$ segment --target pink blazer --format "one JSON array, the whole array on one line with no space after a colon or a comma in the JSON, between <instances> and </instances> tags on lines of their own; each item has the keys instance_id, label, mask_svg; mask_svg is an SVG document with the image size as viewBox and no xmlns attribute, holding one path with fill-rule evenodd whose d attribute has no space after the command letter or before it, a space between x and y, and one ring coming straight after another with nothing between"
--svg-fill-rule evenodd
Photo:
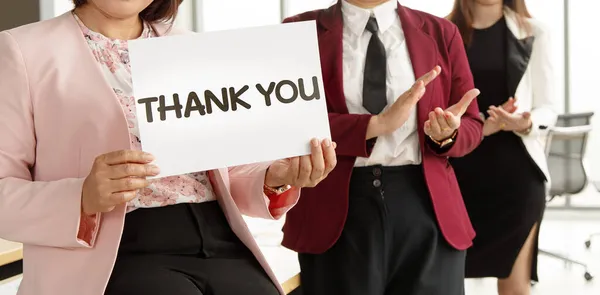
<instances>
[{"instance_id":1,"label":"pink blazer","mask_svg":"<svg viewBox=\"0 0 600 295\"><path fill-rule=\"evenodd\" d=\"M24 243L24 277L18 295L103 295L114 264L124 224L125 206L120 206L113 211L102 215L99 226L94 229L91 246L77 239L79 229L82 182L89 172L96 156L112 151L131 148L126 120L118 100L104 79L74 18L68 13L53 19L28 25L0 33L0 238ZM269 208L269 200L263 193L263 182L269 162L213 171L209 173L220 204L233 230L253 253L275 283L280 286L242 218L242 214L256 217L279 218L299 200L299 190L290 191L281 207ZM160 34L169 35L182 33L162 25L156 25Z\"/></svg>"}]
</instances>

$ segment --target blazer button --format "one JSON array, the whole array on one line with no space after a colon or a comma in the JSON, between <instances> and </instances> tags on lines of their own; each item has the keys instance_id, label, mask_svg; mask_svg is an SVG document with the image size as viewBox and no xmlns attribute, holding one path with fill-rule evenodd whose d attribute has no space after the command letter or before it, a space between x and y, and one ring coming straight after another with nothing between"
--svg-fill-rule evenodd
<instances>
[{"instance_id":1,"label":"blazer button","mask_svg":"<svg viewBox=\"0 0 600 295\"><path fill-rule=\"evenodd\" d=\"M375 179L373 182L373 186L376 188L382 187L381 186L381 181L379 179Z\"/></svg>"},{"instance_id":2,"label":"blazer button","mask_svg":"<svg viewBox=\"0 0 600 295\"><path fill-rule=\"evenodd\" d=\"M377 177L381 176L382 172L381 168L377 167L375 168L373 168L373 175Z\"/></svg>"}]
</instances>

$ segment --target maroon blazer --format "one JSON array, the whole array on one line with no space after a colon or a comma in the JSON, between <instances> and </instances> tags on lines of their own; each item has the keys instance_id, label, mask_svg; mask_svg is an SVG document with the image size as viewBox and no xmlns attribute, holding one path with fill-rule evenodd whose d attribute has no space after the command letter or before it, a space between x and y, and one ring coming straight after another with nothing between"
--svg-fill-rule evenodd
<instances>
[{"instance_id":1,"label":"maroon blazer","mask_svg":"<svg viewBox=\"0 0 600 295\"><path fill-rule=\"evenodd\" d=\"M448 157L461 157L475 149L482 140L482 125L476 101L472 103L463 117L455 143L447 151L437 151L426 142L423 127L430 111L437 107L446 108L458 102L466 92L475 87L461 36L455 26L449 21L399 5L398 10L415 76L420 77L438 65L443 69L438 78L428 85L426 93L417 105L418 129L425 177L441 231L450 245L457 249L467 249L471 244L475 234L466 211L453 169L448 161ZM349 114L343 91L342 56L342 24L341 1L327 9L312 11L288 18L284 22L316 20L323 77L332 138L337 143L338 165L316 188L302 190L300 201L287 215L284 227L283 246L301 253L322 253L331 248L340 236L346 220L348 209L349 183L356 157L368 157L374 144L365 140L367 128L371 115Z\"/></svg>"}]
</instances>

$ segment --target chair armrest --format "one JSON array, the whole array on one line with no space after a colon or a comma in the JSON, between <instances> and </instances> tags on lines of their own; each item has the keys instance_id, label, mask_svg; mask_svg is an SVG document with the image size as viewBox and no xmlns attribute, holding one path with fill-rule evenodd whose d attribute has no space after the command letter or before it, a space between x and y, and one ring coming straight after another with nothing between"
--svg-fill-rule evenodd
<instances>
[{"instance_id":1,"label":"chair armrest","mask_svg":"<svg viewBox=\"0 0 600 295\"><path fill-rule=\"evenodd\" d=\"M583 135L590 133L593 129L591 125L582 125L584 126L562 127L552 127L549 132L553 138L566 139Z\"/></svg>"}]
</instances>

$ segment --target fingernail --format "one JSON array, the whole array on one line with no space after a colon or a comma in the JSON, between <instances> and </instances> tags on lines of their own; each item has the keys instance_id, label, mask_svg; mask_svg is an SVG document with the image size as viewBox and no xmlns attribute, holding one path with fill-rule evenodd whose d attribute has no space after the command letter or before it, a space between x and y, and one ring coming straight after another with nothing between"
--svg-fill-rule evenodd
<instances>
[{"instance_id":1,"label":"fingernail","mask_svg":"<svg viewBox=\"0 0 600 295\"><path fill-rule=\"evenodd\" d=\"M324 143L326 147L330 147L331 145L331 141L330 139L326 139L325 138Z\"/></svg>"},{"instance_id":2,"label":"fingernail","mask_svg":"<svg viewBox=\"0 0 600 295\"><path fill-rule=\"evenodd\" d=\"M125 198L128 200L130 200L136 197L137 194L134 192L129 192L125 193Z\"/></svg>"},{"instance_id":3,"label":"fingernail","mask_svg":"<svg viewBox=\"0 0 600 295\"><path fill-rule=\"evenodd\" d=\"M150 161L149 162L154 160L155 159L153 155L148 153L146 153L143 155L143 159L146 161Z\"/></svg>"},{"instance_id":4,"label":"fingernail","mask_svg":"<svg viewBox=\"0 0 600 295\"><path fill-rule=\"evenodd\" d=\"M311 142L311 143L313 146L314 147L318 147L319 145L319 141L317 139L313 139Z\"/></svg>"},{"instance_id":5,"label":"fingernail","mask_svg":"<svg viewBox=\"0 0 600 295\"><path fill-rule=\"evenodd\" d=\"M160 168L154 165L150 166L150 172L154 175L158 175L160 172Z\"/></svg>"},{"instance_id":6,"label":"fingernail","mask_svg":"<svg viewBox=\"0 0 600 295\"><path fill-rule=\"evenodd\" d=\"M337 147L337 143L336 142L332 142L332 144L335 150Z\"/></svg>"}]
</instances>

